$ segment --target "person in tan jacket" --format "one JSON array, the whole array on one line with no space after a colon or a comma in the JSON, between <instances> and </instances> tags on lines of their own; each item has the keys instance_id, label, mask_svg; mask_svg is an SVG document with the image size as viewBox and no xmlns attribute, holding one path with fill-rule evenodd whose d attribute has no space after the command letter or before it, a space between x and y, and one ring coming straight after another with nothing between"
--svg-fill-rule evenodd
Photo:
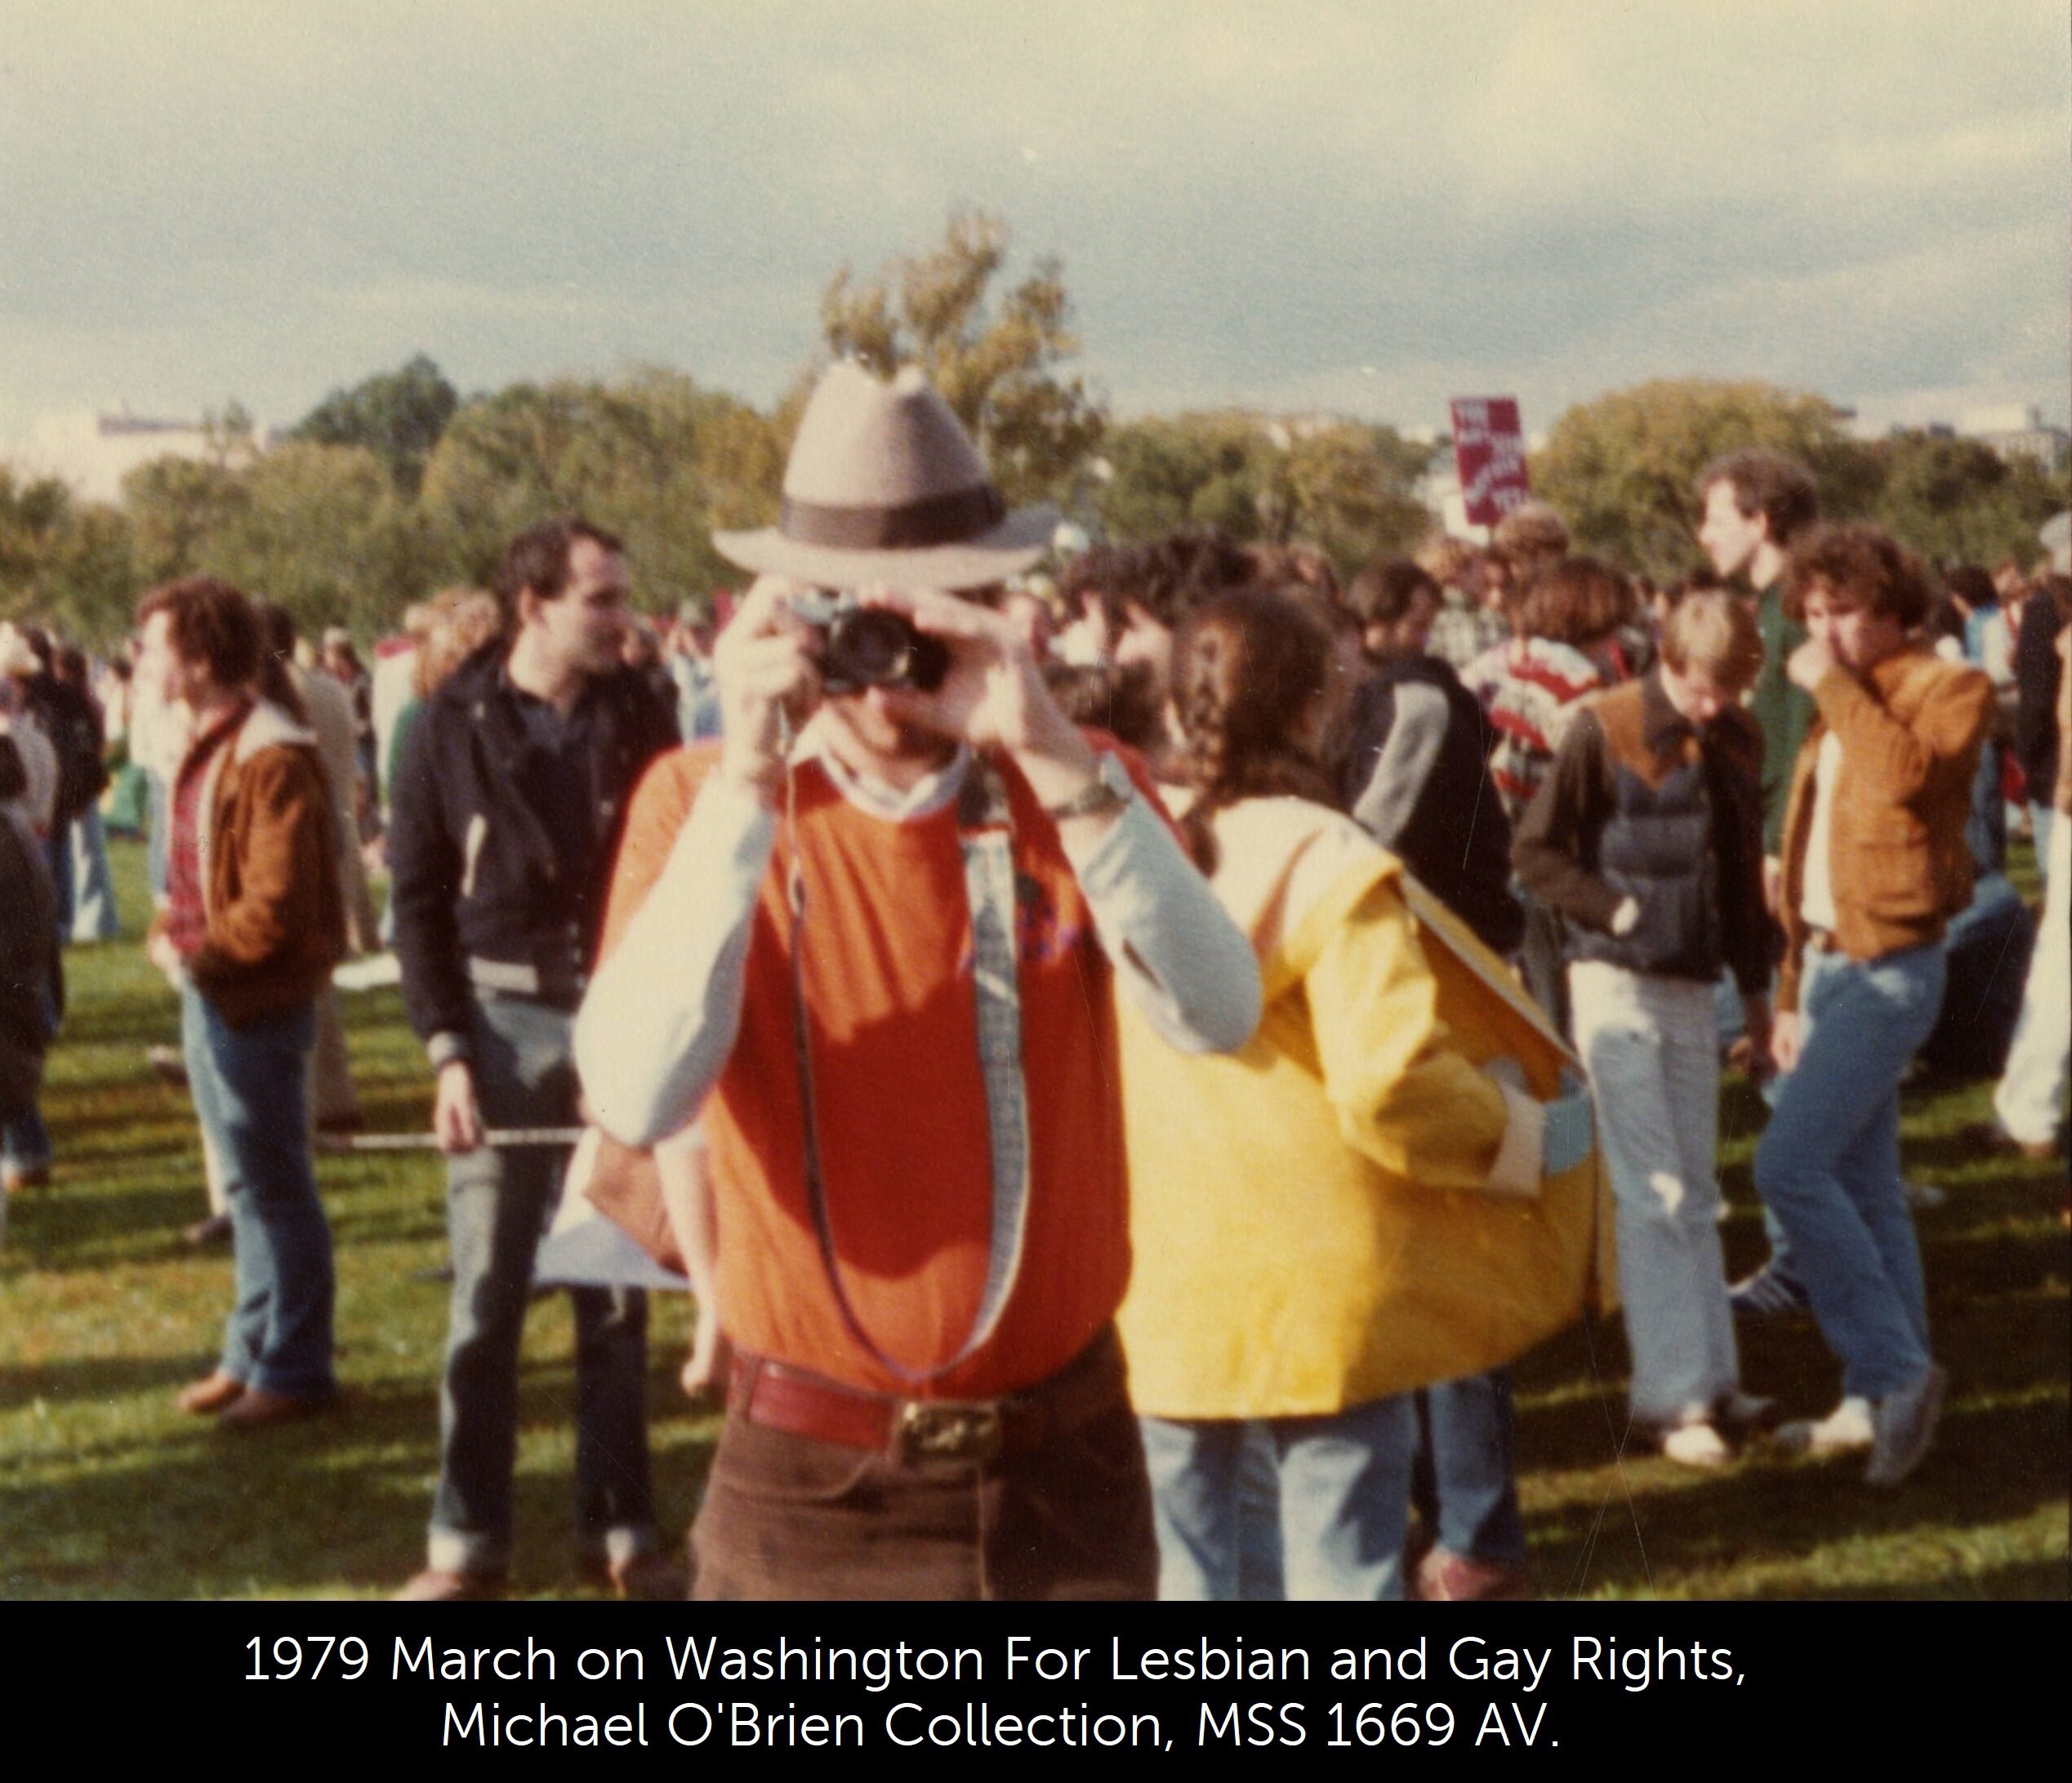
<instances>
[{"instance_id":1,"label":"person in tan jacket","mask_svg":"<svg viewBox=\"0 0 2072 1783\"><path fill-rule=\"evenodd\" d=\"M1797 1445L1816 1452L1868 1447L1867 1484L1895 1486L1918 1465L1932 1442L1947 1380L1931 1358L1920 1256L1900 1175L1898 1082L1907 1062L1932 1028L1944 992L1945 923L1970 898L1972 868L1963 833L1979 751L1993 720L1993 690L1984 674L1938 658L1914 635L1929 610L1929 586L1914 557L1874 528L1819 527L1794 549L1785 568L1785 611L1809 632L1786 664L1789 677L1812 696L1816 714L1796 760L1785 827L1780 912L1788 938L1771 1035L1771 1053L1784 1077L1753 1170L1758 1193L1782 1223L1823 1335L1843 1361L1843 1402L1829 1417L1788 1429Z\"/></svg>"},{"instance_id":2,"label":"person in tan jacket","mask_svg":"<svg viewBox=\"0 0 2072 1783\"><path fill-rule=\"evenodd\" d=\"M313 1175L305 1096L317 998L342 949L345 925L336 863L336 831L314 742L278 661L263 653L258 616L243 594L213 577L191 577L151 591L138 608L142 648L137 676L195 715L192 738L172 783L167 898L148 942L149 956L180 991L185 1060L198 1119L222 1172L236 1259L236 1297L217 1366L180 1395L181 1408L232 1428L254 1428L323 1409L333 1402L332 1241Z\"/></svg>"}]
</instances>

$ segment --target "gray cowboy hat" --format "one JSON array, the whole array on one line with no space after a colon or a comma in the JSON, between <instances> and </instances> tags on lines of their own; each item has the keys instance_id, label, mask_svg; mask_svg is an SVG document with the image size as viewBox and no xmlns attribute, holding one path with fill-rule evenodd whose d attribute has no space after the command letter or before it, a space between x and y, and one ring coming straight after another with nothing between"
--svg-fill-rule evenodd
<instances>
[{"instance_id":1,"label":"gray cowboy hat","mask_svg":"<svg viewBox=\"0 0 2072 1783\"><path fill-rule=\"evenodd\" d=\"M743 568L837 588L872 583L955 591L991 583L1028 567L1045 554L1057 523L1056 511L1045 506L1009 513L974 444L946 400L914 367L902 368L887 385L853 362L837 362L823 375L806 407L785 470L778 524L755 531L715 533L713 543L723 555Z\"/></svg>"}]
</instances>

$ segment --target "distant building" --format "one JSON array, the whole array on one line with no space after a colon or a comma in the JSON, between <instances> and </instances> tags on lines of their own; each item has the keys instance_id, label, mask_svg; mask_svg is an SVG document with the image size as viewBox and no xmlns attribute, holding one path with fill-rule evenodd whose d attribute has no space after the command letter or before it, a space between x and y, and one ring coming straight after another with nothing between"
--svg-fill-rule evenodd
<instances>
[{"instance_id":1,"label":"distant building","mask_svg":"<svg viewBox=\"0 0 2072 1783\"><path fill-rule=\"evenodd\" d=\"M86 500L114 502L120 499L122 479L130 470L154 459L169 456L203 461L218 457L221 448L201 420L154 418L131 414L125 407L113 412L78 411L44 415L35 420L27 448L11 455L30 474L58 477ZM253 443L262 450L277 437L270 430L254 427Z\"/></svg>"},{"instance_id":2,"label":"distant building","mask_svg":"<svg viewBox=\"0 0 2072 1783\"><path fill-rule=\"evenodd\" d=\"M1967 412L1958 424L1958 432L1987 446L2005 461L2030 458L2050 472L2061 471L2072 459L2072 436L2065 430L2044 423L2039 408L2031 405L2006 405Z\"/></svg>"}]
</instances>

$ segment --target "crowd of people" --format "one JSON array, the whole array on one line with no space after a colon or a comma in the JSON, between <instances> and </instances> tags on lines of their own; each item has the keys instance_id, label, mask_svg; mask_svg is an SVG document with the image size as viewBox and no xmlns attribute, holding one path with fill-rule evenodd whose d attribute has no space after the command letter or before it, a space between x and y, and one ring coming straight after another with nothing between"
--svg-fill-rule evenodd
<instances>
[{"instance_id":1,"label":"crowd of people","mask_svg":"<svg viewBox=\"0 0 2072 1783\"><path fill-rule=\"evenodd\" d=\"M1631 1359L1625 1442L1697 1469L1731 1466L1756 1442L1863 1456L1868 1487L1898 1487L1932 1449L1944 1398L1899 1140L1901 1082L1941 1056L2000 1076L1985 1143L2044 1157L2065 1143L2070 579L2062 568L1930 570L1874 528L1824 523L1806 470L1755 449L1713 463L1691 491L1703 570L1662 589L1580 552L1544 505L1339 581L1321 553L1196 532L1053 558L1054 515L1008 509L948 404L911 371L886 382L837 364L804 411L774 526L715 540L755 581L724 617L691 607L657 632L632 611L624 544L581 519L543 522L510 542L492 588L440 594L365 668L342 631L301 654L287 615L207 576L149 591L117 698L114 808L153 836L151 960L174 985L215 1212L195 1235L232 1243L235 1297L218 1362L180 1404L234 1430L333 1411L333 1251L311 1164L311 1129L358 1125L331 975L345 954L393 943L408 1018L434 1072L453 1285L421 1602L500 1597L511 1571L519 1350L541 1236L564 1193L565 1132L587 1123L607 1142L588 1192L694 1286L699 1331L685 1385L724 1391L727 1413L684 1568L656 1525L645 1426L646 1302L622 1282L575 1287L577 1559L595 1584L635 1597L1508 1598L1531 1593L1508 1365L1584 1313L1620 1305ZM61 947L109 896L100 811L109 753L82 666L32 630L0 631L0 883L7 913L0 1085L10 1192L48 1179L35 1084L62 1005ZM1763 1083L1771 1112L1754 1160L1770 1255L1738 1284L1722 1265L1717 1131L1723 1061ZM1808 1313L1843 1369L1839 1403L1792 1424L1740 1367L1736 1322ZM1994 1005L1954 994L1967 925L2006 939L2027 923L2026 988ZM2042 928L2003 892L2008 824L2031 831L2047 890ZM366 863L392 879L377 919Z\"/></svg>"}]
</instances>

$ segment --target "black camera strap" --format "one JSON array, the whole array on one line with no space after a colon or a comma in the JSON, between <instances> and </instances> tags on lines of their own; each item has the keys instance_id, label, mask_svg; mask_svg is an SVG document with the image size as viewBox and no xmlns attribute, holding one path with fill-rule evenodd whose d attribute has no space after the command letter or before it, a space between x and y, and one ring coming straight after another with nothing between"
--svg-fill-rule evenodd
<instances>
[{"instance_id":1,"label":"black camera strap","mask_svg":"<svg viewBox=\"0 0 2072 1783\"><path fill-rule=\"evenodd\" d=\"M843 1282L819 1144L810 1029L803 967L807 900L796 818L795 775L787 766L786 814L795 1049L802 1113L802 1145L807 1194L823 1268L843 1322L852 1337L881 1368L910 1388L923 1388L958 1368L991 1338L1011 1297L1024 1254L1028 1210L1030 1145L1022 1052L1014 868L1009 798L999 769L983 751L973 751L957 798L958 827L971 920L978 1054L987 1100L991 1183L987 1272L970 1329L952 1357L936 1367L917 1371L887 1353L867 1331Z\"/></svg>"}]
</instances>

